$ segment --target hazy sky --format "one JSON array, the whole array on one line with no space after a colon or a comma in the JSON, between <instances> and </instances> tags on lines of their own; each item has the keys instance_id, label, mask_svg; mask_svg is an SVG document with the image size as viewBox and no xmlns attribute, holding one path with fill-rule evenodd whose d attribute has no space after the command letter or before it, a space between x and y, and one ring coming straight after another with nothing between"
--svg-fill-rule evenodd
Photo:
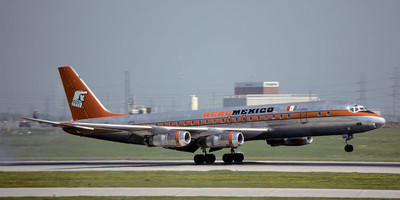
<instances>
[{"instance_id":1,"label":"hazy sky","mask_svg":"<svg viewBox=\"0 0 400 200\"><path fill-rule=\"evenodd\" d=\"M23 114L38 110L43 113L47 109L53 111L60 108L65 102L57 67L72 65L105 105L115 112L124 107L124 72L128 70L132 73L131 87L138 104L163 106L166 110L174 105L181 109L188 108L188 95L195 94L199 96L200 108L212 107L214 95L216 107L222 106L222 97L233 93L234 82L244 81L280 81L280 93L308 94L311 90L323 99L339 99L359 101L360 77L363 72L366 83L367 106L380 109L384 112L392 110L392 90L394 69L400 66L400 1L319 1L246 1L219 0L207 1L157 1L149 0L137 1L67 0L0 0L0 112L18 112Z\"/></svg>"}]
</instances>

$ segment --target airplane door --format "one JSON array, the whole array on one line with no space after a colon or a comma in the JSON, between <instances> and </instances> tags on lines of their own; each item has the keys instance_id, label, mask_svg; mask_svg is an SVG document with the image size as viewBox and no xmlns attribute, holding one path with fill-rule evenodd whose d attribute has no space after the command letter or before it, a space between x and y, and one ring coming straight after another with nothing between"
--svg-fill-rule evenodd
<instances>
[{"instance_id":1,"label":"airplane door","mask_svg":"<svg viewBox=\"0 0 400 200\"><path fill-rule=\"evenodd\" d=\"M300 117L300 121L302 124L306 124L307 122L307 109L303 108L304 109L301 109Z\"/></svg>"}]
</instances>

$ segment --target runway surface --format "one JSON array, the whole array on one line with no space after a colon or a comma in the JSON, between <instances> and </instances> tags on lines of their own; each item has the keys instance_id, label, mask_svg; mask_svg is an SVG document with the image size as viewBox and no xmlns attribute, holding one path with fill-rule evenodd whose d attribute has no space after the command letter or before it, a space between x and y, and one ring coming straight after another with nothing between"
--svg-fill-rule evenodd
<instances>
[{"instance_id":1,"label":"runway surface","mask_svg":"<svg viewBox=\"0 0 400 200\"><path fill-rule=\"evenodd\" d=\"M175 196L179 197L202 196L237 197L313 197L360 198L400 198L400 190L373 190L351 189L302 189L280 188L0 188L0 197L49 197L72 196Z\"/></svg>"},{"instance_id":2,"label":"runway surface","mask_svg":"<svg viewBox=\"0 0 400 200\"><path fill-rule=\"evenodd\" d=\"M287 172L336 172L349 173L353 172L362 173L387 173L400 174L400 162L342 162L320 161L249 161L238 164L226 164L219 162L209 165L197 165L192 162L194 161L0 161L0 171L202 171L221 170L244 171L264 171Z\"/></svg>"}]
</instances>

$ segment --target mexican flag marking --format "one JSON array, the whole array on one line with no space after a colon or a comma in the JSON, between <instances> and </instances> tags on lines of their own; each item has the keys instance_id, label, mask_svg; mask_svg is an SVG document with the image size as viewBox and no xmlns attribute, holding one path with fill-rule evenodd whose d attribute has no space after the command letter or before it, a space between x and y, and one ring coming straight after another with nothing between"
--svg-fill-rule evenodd
<instances>
[{"instance_id":1,"label":"mexican flag marking","mask_svg":"<svg viewBox=\"0 0 400 200\"><path fill-rule=\"evenodd\" d=\"M296 111L297 110L297 106L288 106L286 110L287 111Z\"/></svg>"}]
</instances>

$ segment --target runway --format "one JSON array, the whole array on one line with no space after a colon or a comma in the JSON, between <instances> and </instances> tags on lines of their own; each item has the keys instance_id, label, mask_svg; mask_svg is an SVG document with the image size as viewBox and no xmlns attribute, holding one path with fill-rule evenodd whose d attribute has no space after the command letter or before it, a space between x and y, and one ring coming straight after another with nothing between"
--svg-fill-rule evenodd
<instances>
[{"instance_id":1,"label":"runway","mask_svg":"<svg viewBox=\"0 0 400 200\"><path fill-rule=\"evenodd\" d=\"M344 162L322 161L249 161L238 164L226 164L219 162L209 165L197 165L190 161L133 161L118 160L114 161L0 161L0 171L205 171L220 170L243 171L300 172L329 172L350 173L354 172L361 173L385 173L400 174L400 162Z\"/></svg>"},{"instance_id":2,"label":"runway","mask_svg":"<svg viewBox=\"0 0 400 200\"><path fill-rule=\"evenodd\" d=\"M332 197L335 198L400 198L400 190L374 190L352 189L307 189L285 188L125 188L116 188L111 188L0 188L0 197L35 197L86 196L165 196L188 197L196 197L200 196L207 197L312 197L319 198L323 197L328 198Z\"/></svg>"}]
</instances>

